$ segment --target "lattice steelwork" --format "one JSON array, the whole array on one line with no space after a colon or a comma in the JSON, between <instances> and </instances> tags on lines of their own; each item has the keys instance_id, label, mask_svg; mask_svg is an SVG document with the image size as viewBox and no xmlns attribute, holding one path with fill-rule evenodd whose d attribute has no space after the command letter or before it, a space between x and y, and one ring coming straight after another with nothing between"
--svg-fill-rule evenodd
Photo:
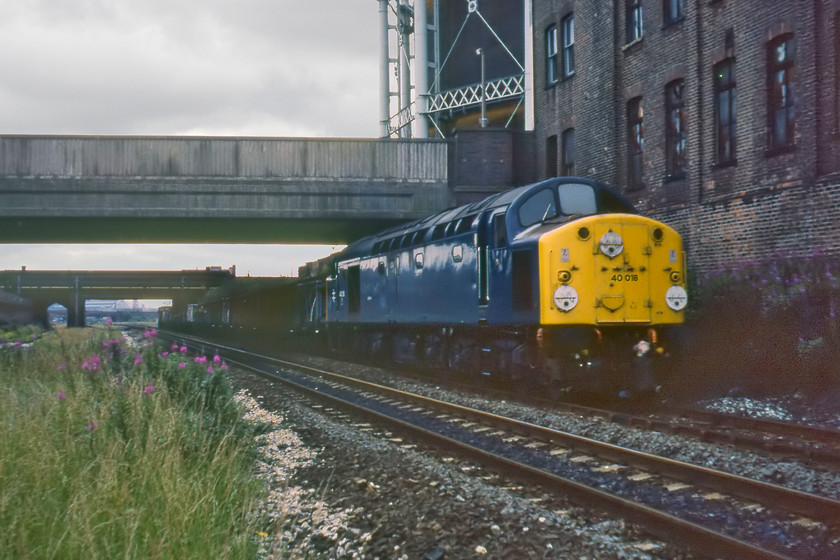
<instances>
[{"instance_id":1,"label":"lattice steelwork","mask_svg":"<svg viewBox=\"0 0 840 560\"><path fill-rule=\"evenodd\" d=\"M379 0L382 50L381 68L380 133L381 137L406 138L413 136L411 128L418 114L424 116L417 127L418 137L425 137L429 124L444 136L438 124L438 116L452 110L480 105L482 101L482 88L480 83L440 92L441 71L458 45L459 34L442 57L439 33L439 0L432 0L431 19L427 22L425 8L422 14L415 10L416 6L426 6L425 0ZM512 53L481 13L479 0L464 0L466 14L461 30L471 18L478 18L523 72L517 75L489 80L485 84L484 102L519 99L518 107L525 98L525 67ZM421 56L415 59L415 53L427 53L432 59ZM416 75L421 69L426 69L423 76Z\"/></svg>"},{"instance_id":2,"label":"lattice steelwork","mask_svg":"<svg viewBox=\"0 0 840 560\"><path fill-rule=\"evenodd\" d=\"M457 108L474 106L481 103L481 84L475 84L466 87L434 94L429 96L429 112L433 113ZM485 85L485 101L491 101L518 97L524 95L524 75L520 75L489 81Z\"/></svg>"}]
</instances>

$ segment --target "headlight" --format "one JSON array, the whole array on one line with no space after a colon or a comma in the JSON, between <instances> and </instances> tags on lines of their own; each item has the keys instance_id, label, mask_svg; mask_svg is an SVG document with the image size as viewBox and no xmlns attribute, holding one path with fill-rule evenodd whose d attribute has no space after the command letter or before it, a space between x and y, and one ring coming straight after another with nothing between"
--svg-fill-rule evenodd
<instances>
[{"instance_id":1,"label":"headlight","mask_svg":"<svg viewBox=\"0 0 840 560\"><path fill-rule=\"evenodd\" d=\"M687 303L687 292L682 286L671 286L667 291L665 297L668 307L675 311L680 311L686 307Z\"/></svg>"},{"instance_id":2,"label":"headlight","mask_svg":"<svg viewBox=\"0 0 840 560\"><path fill-rule=\"evenodd\" d=\"M609 231L603 235L600 240L600 249L602 253L611 259L620 254L623 250L623 240L619 234L612 231Z\"/></svg>"},{"instance_id":3,"label":"headlight","mask_svg":"<svg viewBox=\"0 0 840 560\"><path fill-rule=\"evenodd\" d=\"M554 302L558 310L566 312L570 311L577 305L578 299L578 295L576 291L573 287L566 285L556 288L554 295Z\"/></svg>"}]
</instances>

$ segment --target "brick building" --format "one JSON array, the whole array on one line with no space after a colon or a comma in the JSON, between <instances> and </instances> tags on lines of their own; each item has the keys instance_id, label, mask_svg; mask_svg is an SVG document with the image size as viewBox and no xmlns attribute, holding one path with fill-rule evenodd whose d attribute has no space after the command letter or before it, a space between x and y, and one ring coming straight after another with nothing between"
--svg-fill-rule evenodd
<instances>
[{"instance_id":1,"label":"brick building","mask_svg":"<svg viewBox=\"0 0 840 560\"><path fill-rule=\"evenodd\" d=\"M700 273L742 263L809 256L815 253L840 256L840 0L787 1L779 0L616 0L610 3L578 0L533 0L535 149L537 178L566 174L584 175L618 186L644 212L674 226L684 234L692 267Z\"/></svg>"}]
</instances>

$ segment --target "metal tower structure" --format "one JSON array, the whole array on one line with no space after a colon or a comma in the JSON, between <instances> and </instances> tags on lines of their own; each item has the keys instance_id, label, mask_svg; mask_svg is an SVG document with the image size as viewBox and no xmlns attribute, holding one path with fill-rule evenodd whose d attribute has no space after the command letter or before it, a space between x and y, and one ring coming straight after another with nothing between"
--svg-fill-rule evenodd
<instances>
[{"instance_id":1,"label":"metal tower structure","mask_svg":"<svg viewBox=\"0 0 840 560\"><path fill-rule=\"evenodd\" d=\"M481 11L481 2L496 2L500 0L378 0L380 21L380 136L395 138L427 138L430 130L445 138L440 119L453 111L483 107L489 102L508 101L514 107L504 126L509 126L516 111L524 104L526 129L533 128L533 112L531 98L531 0L522 0L524 28L522 32L523 47L515 48L505 42ZM503 76L493 75L486 81L482 78L476 82L456 85L447 89L442 80L444 70L457 58L474 57L476 70L481 65L483 77L484 57L492 49L513 72ZM450 22L462 8L464 17L457 32L445 41L441 39L441 4L445 6ZM465 28L475 22L495 48L471 47L463 38ZM488 121L482 109L481 125L485 126ZM498 65L499 60L488 59L488 66Z\"/></svg>"}]
</instances>

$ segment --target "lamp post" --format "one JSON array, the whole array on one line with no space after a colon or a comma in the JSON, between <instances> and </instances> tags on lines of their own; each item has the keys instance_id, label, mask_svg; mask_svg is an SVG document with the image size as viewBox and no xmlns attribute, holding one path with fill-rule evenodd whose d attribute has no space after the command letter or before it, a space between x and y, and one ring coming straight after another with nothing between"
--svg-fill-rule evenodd
<instances>
[{"instance_id":1,"label":"lamp post","mask_svg":"<svg viewBox=\"0 0 840 560\"><path fill-rule=\"evenodd\" d=\"M476 53L479 57L480 55L481 81L480 89L481 87L481 116L479 120L479 124L482 128L486 128L489 124L489 120L486 115L486 95L485 72L485 58L483 48L477 48Z\"/></svg>"}]
</instances>

